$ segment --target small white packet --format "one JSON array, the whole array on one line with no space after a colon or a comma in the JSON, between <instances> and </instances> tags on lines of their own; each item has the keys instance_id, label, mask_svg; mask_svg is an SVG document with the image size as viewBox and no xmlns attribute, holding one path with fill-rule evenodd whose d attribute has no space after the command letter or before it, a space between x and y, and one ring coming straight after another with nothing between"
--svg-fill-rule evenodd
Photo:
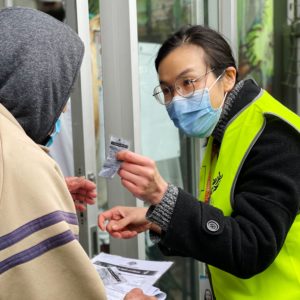
<instances>
[{"instance_id":1,"label":"small white packet","mask_svg":"<svg viewBox=\"0 0 300 300\"><path fill-rule=\"evenodd\" d=\"M119 151L124 150L129 150L129 142L126 140L122 138L118 138L111 136L110 141L108 152L108 156L104 162L103 166L98 175L107 178L112 179L118 171L120 167L121 163L122 162L116 159L116 155Z\"/></svg>"}]
</instances>

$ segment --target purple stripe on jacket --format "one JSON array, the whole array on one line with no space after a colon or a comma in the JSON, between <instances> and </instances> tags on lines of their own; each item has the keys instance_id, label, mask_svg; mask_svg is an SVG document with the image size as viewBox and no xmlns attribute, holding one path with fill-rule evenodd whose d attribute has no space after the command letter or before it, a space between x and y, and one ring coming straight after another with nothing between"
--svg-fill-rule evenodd
<instances>
[{"instance_id":1,"label":"purple stripe on jacket","mask_svg":"<svg viewBox=\"0 0 300 300\"><path fill-rule=\"evenodd\" d=\"M5 272L14 267L34 259L39 256L53 249L66 244L76 239L74 235L69 229L67 231L47 239L34 246L27 249L23 251L11 256L4 260L0 262L0 274Z\"/></svg>"},{"instance_id":2,"label":"purple stripe on jacket","mask_svg":"<svg viewBox=\"0 0 300 300\"><path fill-rule=\"evenodd\" d=\"M38 231L53 225L62 221L65 221L70 224L74 225L78 225L77 214L60 211L56 211L51 213L33 220L23 225L10 233L0 237L0 250L2 250L9 247L23 239Z\"/></svg>"}]
</instances>

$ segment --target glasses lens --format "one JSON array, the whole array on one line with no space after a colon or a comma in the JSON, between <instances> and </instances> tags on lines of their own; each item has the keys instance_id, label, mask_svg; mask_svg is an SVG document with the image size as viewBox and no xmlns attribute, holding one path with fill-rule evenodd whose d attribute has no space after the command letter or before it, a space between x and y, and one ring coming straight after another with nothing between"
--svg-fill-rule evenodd
<instances>
[{"instance_id":1,"label":"glasses lens","mask_svg":"<svg viewBox=\"0 0 300 300\"><path fill-rule=\"evenodd\" d=\"M160 104L166 105L170 103L172 99L172 94L169 87L168 87L164 85L158 85L154 90L153 95Z\"/></svg>"},{"instance_id":2,"label":"glasses lens","mask_svg":"<svg viewBox=\"0 0 300 300\"><path fill-rule=\"evenodd\" d=\"M175 83L175 88L178 94L179 94L184 97L188 97L192 96L195 90L194 84L194 80L186 78L178 78Z\"/></svg>"}]
</instances>

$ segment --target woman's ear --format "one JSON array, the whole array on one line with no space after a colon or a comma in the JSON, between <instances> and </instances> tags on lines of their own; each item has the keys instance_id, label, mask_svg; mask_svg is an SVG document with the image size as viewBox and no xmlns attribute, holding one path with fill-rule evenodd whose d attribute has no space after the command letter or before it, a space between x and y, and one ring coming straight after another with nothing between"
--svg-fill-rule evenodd
<instances>
[{"instance_id":1,"label":"woman's ear","mask_svg":"<svg viewBox=\"0 0 300 300\"><path fill-rule=\"evenodd\" d=\"M236 80L236 74L237 72L235 68L231 66L225 69L225 73L224 73L222 82L223 84L224 92L230 92L233 88L235 84Z\"/></svg>"}]
</instances>

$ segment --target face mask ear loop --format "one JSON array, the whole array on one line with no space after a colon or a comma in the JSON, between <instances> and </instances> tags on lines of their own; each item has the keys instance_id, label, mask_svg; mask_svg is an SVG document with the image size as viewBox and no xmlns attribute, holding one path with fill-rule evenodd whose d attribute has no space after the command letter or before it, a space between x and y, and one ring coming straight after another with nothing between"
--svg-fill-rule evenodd
<instances>
[{"instance_id":1,"label":"face mask ear loop","mask_svg":"<svg viewBox=\"0 0 300 300\"><path fill-rule=\"evenodd\" d=\"M224 70L217 78L210 88L208 90L209 92L212 88L216 83L224 74L226 70ZM228 93L229 92L226 92L219 107L220 108L216 108L218 109L222 108L224 104L226 97Z\"/></svg>"},{"instance_id":2,"label":"face mask ear loop","mask_svg":"<svg viewBox=\"0 0 300 300\"><path fill-rule=\"evenodd\" d=\"M223 106L228 93L227 91L224 96L220 106L218 107L220 108L224 107Z\"/></svg>"},{"instance_id":3,"label":"face mask ear loop","mask_svg":"<svg viewBox=\"0 0 300 300\"><path fill-rule=\"evenodd\" d=\"M211 88L208 88L208 91L210 91L213 87L224 74L226 70L224 70L217 78L214 83L209 87Z\"/></svg>"}]
</instances>

